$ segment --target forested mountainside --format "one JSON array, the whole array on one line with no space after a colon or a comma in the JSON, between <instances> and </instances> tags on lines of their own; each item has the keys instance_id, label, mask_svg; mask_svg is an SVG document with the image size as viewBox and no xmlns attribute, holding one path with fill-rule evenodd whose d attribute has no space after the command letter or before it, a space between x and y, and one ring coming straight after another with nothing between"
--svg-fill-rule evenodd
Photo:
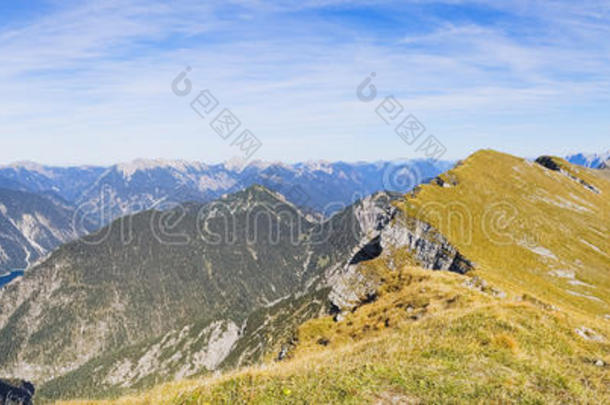
<instances>
[{"instance_id":1,"label":"forested mountainside","mask_svg":"<svg viewBox=\"0 0 610 405\"><path fill-rule=\"evenodd\" d=\"M299 324L335 308L340 311L357 302L376 282L355 285L356 270L360 263L376 256L398 227L409 240L401 241L413 254L413 260L426 266L467 271L468 263L438 235L426 229L421 236L418 223L409 224L396 216L399 212L390 202L399 196L383 193L364 199L324 222L317 222L304 215L282 196L259 185L209 204L190 204L183 211L149 211L119 220L99 232L60 248L44 262L28 271L23 279L0 290L0 300L7 303L0 312L0 345L5 354L2 370L42 383L41 395L56 396L111 393L160 381L197 375L220 368L253 363L274 352L289 340ZM170 230L155 227L176 214L182 219Z\"/></svg>"}]
</instances>

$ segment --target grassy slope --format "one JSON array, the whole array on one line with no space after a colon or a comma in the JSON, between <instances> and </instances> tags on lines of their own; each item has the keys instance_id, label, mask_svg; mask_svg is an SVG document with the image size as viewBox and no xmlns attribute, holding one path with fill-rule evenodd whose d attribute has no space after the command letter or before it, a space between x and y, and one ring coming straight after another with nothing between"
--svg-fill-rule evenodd
<instances>
[{"instance_id":1,"label":"grassy slope","mask_svg":"<svg viewBox=\"0 0 610 405\"><path fill-rule=\"evenodd\" d=\"M560 159L555 159L574 175L597 187L602 193L596 194L563 174L549 170L519 158L491 151L480 151L453 170L443 175L457 180L458 186L445 188L430 184L423 186L416 196L409 198L404 206L409 213L420 217L437 227L464 255L477 263L478 273L485 279L506 289L527 292L557 305L587 314L605 315L609 313L610 283L610 182L594 175L592 171L571 165ZM577 280L593 286L571 285L569 279L554 276L548 273L557 270L575 273ZM574 293L598 298L583 298ZM459 215L466 219L460 222Z\"/></svg>"},{"instance_id":2,"label":"grassy slope","mask_svg":"<svg viewBox=\"0 0 610 405\"><path fill-rule=\"evenodd\" d=\"M344 322L336 324L329 318L318 319L302 326L299 334L301 345L290 362L269 365L265 368L252 368L216 378L167 384L142 395L106 403L118 404L293 403L370 403L438 401L483 402L494 400L537 402L610 402L608 369L592 364L598 358L610 363L610 345L581 340L573 332L581 320L532 300L503 300L464 286L464 276L407 268L386 285L378 300L349 315Z\"/></svg>"},{"instance_id":3,"label":"grassy slope","mask_svg":"<svg viewBox=\"0 0 610 405\"><path fill-rule=\"evenodd\" d=\"M482 290L465 286L469 277L408 267L390 273L381 259L367 263L365 271L375 273L386 280L376 301L360 308L338 324L329 317L308 321L298 330L299 344L290 361L251 368L213 378L166 384L139 396L119 399L111 404L232 403L386 403L519 401L533 403L552 402L610 403L610 343L586 340L576 334L575 329L586 326L603 336L610 337L610 321L603 316L610 312L606 303L569 294L568 290L607 300L609 296L610 260L608 256L608 211L610 184L582 169L566 166L568 170L600 189L602 194L595 194L564 175L507 155L484 151L476 154L444 177L458 184L452 188L425 185L415 197L409 197L405 210L427 220L444 232L463 253L477 263L476 274L507 293L507 298L493 297L491 285ZM485 207L498 202L518 210L517 218L504 228L501 221L490 228L497 210L484 217ZM458 223L446 221L448 203L459 208L470 207L472 219L467 221L472 237L466 237ZM577 279L595 287L572 285L567 279L549 275L549 270L573 270ZM436 201L437 216L429 209L422 211L423 204ZM591 211L579 211L566 200ZM601 359L605 366L594 365Z\"/></svg>"},{"instance_id":4,"label":"grassy slope","mask_svg":"<svg viewBox=\"0 0 610 405\"><path fill-rule=\"evenodd\" d=\"M608 167L594 171L594 173L606 179L610 180L610 167Z\"/></svg>"}]
</instances>

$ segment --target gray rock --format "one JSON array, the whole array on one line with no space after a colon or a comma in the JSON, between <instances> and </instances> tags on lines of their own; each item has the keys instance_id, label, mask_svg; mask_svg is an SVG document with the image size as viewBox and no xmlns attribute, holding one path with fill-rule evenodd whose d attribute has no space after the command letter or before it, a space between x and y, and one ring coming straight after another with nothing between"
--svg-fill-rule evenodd
<instances>
[{"instance_id":1,"label":"gray rock","mask_svg":"<svg viewBox=\"0 0 610 405\"><path fill-rule=\"evenodd\" d=\"M391 204L391 199L382 192L361 201L355 209L354 215L362 232L362 241L353 252L352 257L344 267L332 269L332 273L327 273L328 285L333 287L329 297L332 303L341 311L353 310L376 293L379 281L368 278L360 272L360 263L380 257L385 259L388 264L392 265L392 253L398 250L408 251L421 267L432 270L444 270L464 274L473 268L473 264L468 260L434 227L416 218L408 217L400 210Z\"/></svg>"},{"instance_id":2,"label":"gray rock","mask_svg":"<svg viewBox=\"0 0 610 405\"><path fill-rule=\"evenodd\" d=\"M605 340L604 337L599 334L593 330L584 326L580 326L582 327L575 329L576 334L577 334L581 337L586 340L591 341L601 342Z\"/></svg>"},{"instance_id":3,"label":"gray rock","mask_svg":"<svg viewBox=\"0 0 610 405\"><path fill-rule=\"evenodd\" d=\"M493 287L492 286L491 291L493 296L498 298L502 299L506 298L507 294L503 291L497 288Z\"/></svg>"},{"instance_id":4,"label":"gray rock","mask_svg":"<svg viewBox=\"0 0 610 405\"><path fill-rule=\"evenodd\" d=\"M29 405L33 404L32 399L34 395L35 391L34 385L26 381L10 381L0 380L0 404L13 405Z\"/></svg>"}]
</instances>

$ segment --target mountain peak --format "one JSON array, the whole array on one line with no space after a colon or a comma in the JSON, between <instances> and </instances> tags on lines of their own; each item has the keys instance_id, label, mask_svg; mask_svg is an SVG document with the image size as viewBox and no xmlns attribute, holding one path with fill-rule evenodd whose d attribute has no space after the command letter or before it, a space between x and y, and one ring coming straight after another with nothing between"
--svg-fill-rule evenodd
<instances>
[{"instance_id":1,"label":"mountain peak","mask_svg":"<svg viewBox=\"0 0 610 405\"><path fill-rule=\"evenodd\" d=\"M14 162L4 166L1 166L2 168L21 169L27 170L33 172L39 173L48 177L52 177L52 173L48 169L48 167L32 161L17 161L19 162Z\"/></svg>"},{"instance_id":2,"label":"mountain peak","mask_svg":"<svg viewBox=\"0 0 610 405\"><path fill-rule=\"evenodd\" d=\"M610 149L609 151L598 153L575 153L565 156L565 160L573 164L590 168L599 168L606 162L610 159Z\"/></svg>"},{"instance_id":3,"label":"mountain peak","mask_svg":"<svg viewBox=\"0 0 610 405\"><path fill-rule=\"evenodd\" d=\"M476 151L463 160L462 159L461 164L477 164L480 162L485 162L491 159L499 159L504 160L508 159L513 160L522 160L524 159L515 156L492 149L481 149Z\"/></svg>"},{"instance_id":4,"label":"mountain peak","mask_svg":"<svg viewBox=\"0 0 610 405\"><path fill-rule=\"evenodd\" d=\"M151 159L136 159L130 162L119 163L115 166L125 177L129 178L139 171L145 171L159 168L170 169L174 169L180 171L185 171L192 168L199 170L203 170L208 166L200 162L191 162L183 160L152 159Z\"/></svg>"},{"instance_id":5,"label":"mountain peak","mask_svg":"<svg viewBox=\"0 0 610 405\"><path fill-rule=\"evenodd\" d=\"M231 194L227 194L223 196L222 200L227 201L236 201L245 202L249 204L254 203L259 203L288 204L292 206L292 204L288 202L285 196L262 185L255 184L241 191Z\"/></svg>"}]
</instances>

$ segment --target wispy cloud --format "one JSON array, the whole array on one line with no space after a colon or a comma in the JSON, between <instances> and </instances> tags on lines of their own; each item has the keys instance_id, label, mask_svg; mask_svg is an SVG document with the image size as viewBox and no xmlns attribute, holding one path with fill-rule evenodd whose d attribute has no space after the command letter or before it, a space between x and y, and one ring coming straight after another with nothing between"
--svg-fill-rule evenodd
<instances>
[{"instance_id":1,"label":"wispy cloud","mask_svg":"<svg viewBox=\"0 0 610 405\"><path fill-rule=\"evenodd\" d=\"M193 67L192 79L196 87L209 88L265 142L260 158L299 160L314 158L357 160L402 157L411 153L375 115L372 106L357 102L354 89L364 76L375 70L381 95L394 94L447 144L451 157L459 157L479 147L494 147L516 152L530 149L529 155L566 149L606 149L610 121L607 112L610 101L610 45L607 40L610 18L608 2L440 1L435 3L416 1L205 1L132 1L59 2L50 4L51 12L23 22L0 21L0 86L3 90L0 106L0 161L27 159L55 162L113 162L138 156L180 158L216 161L229 158L234 151L214 135L205 122L193 115L186 102L171 95L168 83L187 64ZM569 136L581 127L578 137Z\"/></svg>"}]
</instances>

